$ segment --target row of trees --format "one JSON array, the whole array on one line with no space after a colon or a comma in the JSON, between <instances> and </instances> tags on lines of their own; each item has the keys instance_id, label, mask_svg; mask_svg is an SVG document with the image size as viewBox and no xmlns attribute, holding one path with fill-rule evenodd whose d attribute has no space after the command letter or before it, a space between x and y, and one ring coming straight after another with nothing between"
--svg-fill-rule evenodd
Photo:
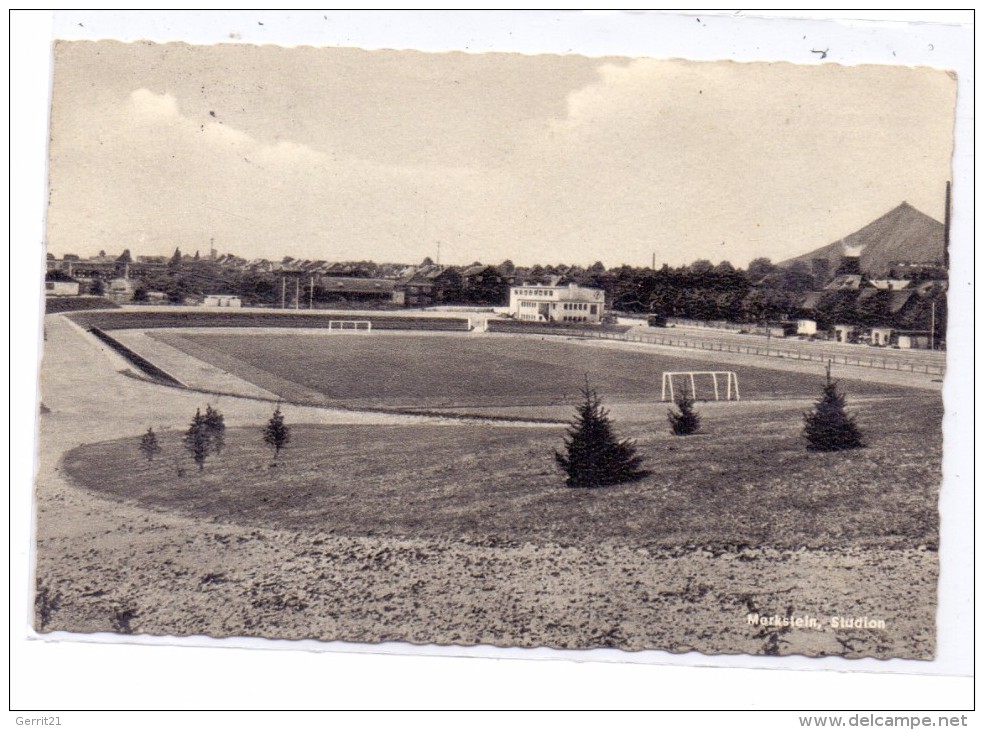
<instances>
[{"instance_id":1,"label":"row of trees","mask_svg":"<svg viewBox=\"0 0 984 730\"><path fill-rule=\"evenodd\" d=\"M862 296L864 289L849 291L824 291L806 310L803 306L808 292L821 290L830 278L813 274L803 261L780 268L763 258L752 261L747 270L734 269L727 261L712 267L708 261L699 261L689 266L674 268L665 266L658 270L623 267L602 272L597 270L573 277L575 284L604 288L612 310L631 313L656 313L664 316L705 321L717 320L753 324L781 321L791 316L810 316L823 329L839 323L867 326L890 326L900 329L928 329L934 318L938 331L946 331L946 286L938 284L915 296L903 307L894 306L897 292L869 290ZM928 275L945 277L945 272L923 272ZM913 286L923 278L917 275L912 278Z\"/></svg>"},{"instance_id":2,"label":"row of trees","mask_svg":"<svg viewBox=\"0 0 984 730\"><path fill-rule=\"evenodd\" d=\"M207 404L205 414L198 409L182 439L183 445L201 472L209 455L219 455L225 446L225 424L224 417L218 410ZM290 430L285 422L279 403L263 431L264 442L274 450L274 462L278 459L280 453L290 441ZM142 437L139 444L140 451L148 461L152 461L162 453L162 447L156 434L151 426Z\"/></svg>"},{"instance_id":3,"label":"row of trees","mask_svg":"<svg viewBox=\"0 0 984 730\"><path fill-rule=\"evenodd\" d=\"M602 405L597 393L586 383L582 391L584 399L577 409L564 441L564 450L553 452L556 462L565 473L567 487L594 488L639 480L652 473L646 469L633 441L617 438L607 410ZM863 436L853 417L846 410L846 399L832 379L828 363L823 391L813 410L805 414L803 435L810 451L842 451L864 447ZM668 418L674 436L687 436L700 432L701 420L690 397L682 394L676 401L676 410L670 410Z\"/></svg>"},{"instance_id":4,"label":"row of trees","mask_svg":"<svg viewBox=\"0 0 984 730\"><path fill-rule=\"evenodd\" d=\"M779 268L767 258L757 258L742 270L725 261L715 264L703 258L685 266L654 268L623 266L608 269L599 261L587 267L565 264L518 267L508 260L463 274L469 267L447 267L432 279L435 300L442 303L499 306L507 304L509 287L518 284L576 284L605 290L610 309L630 313L656 313L668 317L748 323L774 322L796 314L806 292L821 290L839 272L797 261ZM241 296L247 304L277 305L281 299L281 283L279 274L246 268L244 261L223 262L205 258L190 258L177 251L163 270L141 277L135 291L135 300L144 302L152 290L164 292L168 300L177 303L188 297L221 291ZM928 329L935 309L936 324L945 332L945 289L941 287L926 293L902 311L891 311L891 292L880 292L877 296L860 298L858 291L825 292L807 313L825 329L835 322L868 326L887 325L902 329ZM302 284L302 300L328 306L366 296L353 293L342 294L317 284L317 277L312 292L309 280ZM343 276L395 276L398 267L365 261L346 265ZM915 283L925 279L946 279L946 270L924 270L906 275ZM420 266L434 265L428 258Z\"/></svg>"}]
</instances>

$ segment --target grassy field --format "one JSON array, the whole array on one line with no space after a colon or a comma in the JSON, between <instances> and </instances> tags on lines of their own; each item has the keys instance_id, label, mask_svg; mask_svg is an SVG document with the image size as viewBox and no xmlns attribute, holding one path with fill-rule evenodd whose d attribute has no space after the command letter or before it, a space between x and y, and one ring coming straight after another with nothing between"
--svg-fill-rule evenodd
<instances>
[{"instance_id":1,"label":"grassy field","mask_svg":"<svg viewBox=\"0 0 984 730\"><path fill-rule=\"evenodd\" d=\"M555 542L562 545L704 546L724 550L740 546L810 547L869 546L934 548L938 539L937 495L940 478L942 409L937 396L861 401L851 407L870 442L868 449L836 454L806 452L800 406L765 401L705 410L704 436L671 437L666 423L623 425L618 435L635 438L653 474L640 482L598 490L567 489L553 460L553 449L562 447L561 427L511 427L486 425L298 426L280 464L275 465L258 429L230 429L224 451L198 472L174 432L162 434L163 455L150 464L141 458L136 438L83 446L68 453L63 466L74 481L94 493L148 508L240 524L360 536L446 538L483 545Z\"/></svg>"},{"instance_id":2,"label":"grassy field","mask_svg":"<svg viewBox=\"0 0 984 730\"><path fill-rule=\"evenodd\" d=\"M578 402L586 374L594 388L610 403L651 402L659 399L662 373L667 370L719 370L735 368L689 354L671 355L661 351L618 350L555 339L480 337L357 335L336 336L269 334L263 335L150 333L156 338L294 402L310 402L312 390L323 395L322 403L361 407L376 406L429 409L442 408L564 405ZM749 367L737 368L743 400L815 397L822 382L822 366L817 362L817 375ZM871 382L851 381L851 395L898 395L899 388Z\"/></svg>"}]
</instances>

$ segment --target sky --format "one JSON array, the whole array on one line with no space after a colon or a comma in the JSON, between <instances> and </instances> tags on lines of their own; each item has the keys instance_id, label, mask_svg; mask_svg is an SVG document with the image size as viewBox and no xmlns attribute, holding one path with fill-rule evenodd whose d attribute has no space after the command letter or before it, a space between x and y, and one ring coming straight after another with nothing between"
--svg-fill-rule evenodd
<instances>
[{"instance_id":1,"label":"sky","mask_svg":"<svg viewBox=\"0 0 984 730\"><path fill-rule=\"evenodd\" d=\"M905 201L942 221L945 183L950 177L956 82L943 70L894 66L799 65L496 53L436 53L330 48L60 41L56 44L52 98L46 250L56 255L130 251L133 256L216 250L245 257L416 262L427 256L446 264L515 262L621 265L685 264L701 258L743 266L758 256L780 261L840 239Z\"/></svg>"}]
</instances>

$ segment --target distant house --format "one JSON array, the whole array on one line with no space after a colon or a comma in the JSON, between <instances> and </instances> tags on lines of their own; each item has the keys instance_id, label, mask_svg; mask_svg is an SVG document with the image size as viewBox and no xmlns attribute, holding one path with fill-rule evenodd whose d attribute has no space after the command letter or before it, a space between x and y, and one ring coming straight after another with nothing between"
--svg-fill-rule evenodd
<instances>
[{"instance_id":1,"label":"distant house","mask_svg":"<svg viewBox=\"0 0 984 730\"><path fill-rule=\"evenodd\" d=\"M931 349L931 341L930 332L926 331L901 331L897 333L897 346L901 349Z\"/></svg>"},{"instance_id":2,"label":"distant house","mask_svg":"<svg viewBox=\"0 0 984 730\"><path fill-rule=\"evenodd\" d=\"M481 275L488 267L483 264L476 263L464 268L460 272L462 279L467 283L476 277Z\"/></svg>"},{"instance_id":3,"label":"distant house","mask_svg":"<svg viewBox=\"0 0 984 730\"><path fill-rule=\"evenodd\" d=\"M880 290L895 290L907 288L911 282L907 279L872 279L868 282L871 287Z\"/></svg>"},{"instance_id":4,"label":"distant house","mask_svg":"<svg viewBox=\"0 0 984 730\"><path fill-rule=\"evenodd\" d=\"M893 316L898 315L903 313L918 302L918 295L916 290L910 289L894 290L889 294L888 310L889 314Z\"/></svg>"},{"instance_id":5,"label":"distant house","mask_svg":"<svg viewBox=\"0 0 984 730\"><path fill-rule=\"evenodd\" d=\"M806 314L810 314L816 312L822 298L823 298L824 292L813 291L802 294L795 308Z\"/></svg>"},{"instance_id":6,"label":"distant house","mask_svg":"<svg viewBox=\"0 0 984 730\"><path fill-rule=\"evenodd\" d=\"M856 330L853 325L841 324L836 324L833 326L834 336L834 342L846 343L855 341L856 335Z\"/></svg>"},{"instance_id":7,"label":"distant house","mask_svg":"<svg viewBox=\"0 0 984 730\"><path fill-rule=\"evenodd\" d=\"M365 302L388 302L402 304L401 297L397 296L396 282L388 279L332 276L323 276L318 281L319 292L317 296L338 300Z\"/></svg>"},{"instance_id":8,"label":"distant house","mask_svg":"<svg viewBox=\"0 0 984 730\"><path fill-rule=\"evenodd\" d=\"M772 337L816 337L818 330L817 323L815 320L807 318L798 318L794 319L789 319L757 326L751 331L757 334L766 335Z\"/></svg>"},{"instance_id":9,"label":"distant house","mask_svg":"<svg viewBox=\"0 0 984 730\"><path fill-rule=\"evenodd\" d=\"M242 307L242 303L241 299L238 295L224 294L211 294L205 296L203 300L203 306L212 307L219 307L238 308Z\"/></svg>"},{"instance_id":10,"label":"distant house","mask_svg":"<svg viewBox=\"0 0 984 730\"><path fill-rule=\"evenodd\" d=\"M113 260L107 261L97 257L91 260L81 260L77 257L67 255L60 260L47 260L47 271L59 271L79 280L100 280L107 281L119 275L117 263Z\"/></svg>"},{"instance_id":11,"label":"distant house","mask_svg":"<svg viewBox=\"0 0 984 730\"><path fill-rule=\"evenodd\" d=\"M118 303L132 300L136 288L132 280L125 278L115 278L110 280L106 288L106 296Z\"/></svg>"},{"instance_id":12,"label":"distant house","mask_svg":"<svg viewBox=\"0 0 984 730\"><path fill-rule=\"evenodd\" d=\"M935 289L942 291L946 291L948 288L948 282L945 280L939 280L937 279L924 281L916 286L916 290L920 296L925 296L930 293Z\"/></svg>"},{"instance_id":13,"label":"distant house","mask_svg":"<svg viewBox=\"0 0 984 730\"><path fill-rule=\"evenodd\" d=\"M80 289L80 282L73 280L47 280L45 283L45 292L47 296L78 296Z\"/></svg>"},{"instance_id":14,"label":"distant house","mask_svg":"<svg viewBox=\"0 0 984 730\"><path fill-rule=\"evenodd\" d=\"M452 267L444 267L432 264L427 264L404 271L403 275L396 283L397 292L402 292L404 303L408 306L428 306L448 300L451 294L460 293L462 282L459 272Z\"/></svg>"},{"instance_id":15,"label":"distant house","mask_svg":"<svg viewBox=\"0 0 984 730\"><path fill-rule=\"evenodd\" d=\"M829 283L824 288L825 291L855 291L861 288L862 278L861 274L842 274L837 276Z\"/></svg>"},{"instance_id":16,"label":"distant house","mask_svg":"<svg viewBox=\"0 0 984 730\"><path fill-rule=\"evenodd\" d=\"M566 286L519 286L510 288L509 312L517 319L525 321L544 322L576 322L599 323L604 313L605 295L604 290L570 284Z\"/></svg>"},{"instance_id":17,"label":"distant house","mask_svg":"<svg viewBox=\"0 0 984 730\"><path fill-rule=\"evenodd\" d=\"M796 335L805 336L812 336L817 334L817 324L815 320L811 319L802 318L795 321L796 327L795 331Z\"/></svg>"},{"instance_id":18,"label":"distant house","mask_svg":"<svg viewBox=\"0 0 984 730\"><path fill-rule=\"evenodd\" d=\"M893 332L892 327L872 327L870 333L870 344L874 346L886 346L890 345Z\"/></svg>"},{"instance_id":19,"label":"distant house","mask_svg":"<svg viewBox=\"0 0 984 730\"><path fill-rule=\"evenodd\" d=\"M885 301L887 294L887 290L882 290L868 287L860 290L855 301L855 305L863 304L872 302Z\"/></svg>"},{"instance_id":20,"label":"distant house","mask_svg":"<svg viewBox=\"0 0 984 730\"><path fill-rule=\"evenodd\" d=\"M757 331L770 337L792 337L797 335L798 325L796 320L789 320L785 321L781 321L775 325L766 324Z\"/></svg>"},{"instance_id":21,"label":"distant house","mask_svg":"<svg viewBox=\"0 0 984 730\"><path fill-rule=\"evenodd\" d=\"M434 284L433 279L421 274L414 274L410 278L402 280L398 282L399 290L403 296L403 303L409 306L427 306L434 303Z\"/></svg>"}]
</instances>

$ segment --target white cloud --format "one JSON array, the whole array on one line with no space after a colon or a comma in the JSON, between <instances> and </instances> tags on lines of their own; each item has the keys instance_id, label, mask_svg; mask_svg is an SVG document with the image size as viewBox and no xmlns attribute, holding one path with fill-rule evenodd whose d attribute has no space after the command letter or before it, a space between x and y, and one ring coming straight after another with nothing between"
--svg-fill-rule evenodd
<instances>
[{"instance_id":1,"label":"white cloud","mask_svg":"<svg viewBox=\"0 0 984 730\"><path fill-rule=\"evenodd\" d=\"M140 121L157 122L175 119L179 117L178 103L176 98L169 94L156 94L146 89L142 88L133 91L129 96L128 102L129 110L132 114L134 119Z\"/></svg>"},{"instance_id":2,"label":"white cloud","mask_svg":"<svg viewBox=\"0 0 984 730\"><path fill-rule=\"evenodd\" d=\"M570 92L567 99L567 124L576 124L609 116L613 113L630 118L636 115L636 110L648 108L662 100L657 97L659 88L668 82L667 65L647 59L637 59L625 64L607 63L598 68L599 81Z\"/></svg>"},{"instance_id":3,"label":"white cloud","mask_svg":"<svg viewBox=\"0 0 984 730\"><path fill-rule=\"evenodd\" d=\"M178 100L169 93L157 94L142 87L132 92L121 117L117 121L120 126L119 134L125 138L128 131L146 132L148 127L154 127L156 132L180 138L170 140L170 144L198 149L199 154L223 154L248 155L268 163L285 162L292 163L315 160L321 155L307 146L288 141L279 141L273 144L262 143L249 134L212 118L196 120L181 113ZM158 152L174 151L161 148Z\"/></svg>"}]
</instances>

